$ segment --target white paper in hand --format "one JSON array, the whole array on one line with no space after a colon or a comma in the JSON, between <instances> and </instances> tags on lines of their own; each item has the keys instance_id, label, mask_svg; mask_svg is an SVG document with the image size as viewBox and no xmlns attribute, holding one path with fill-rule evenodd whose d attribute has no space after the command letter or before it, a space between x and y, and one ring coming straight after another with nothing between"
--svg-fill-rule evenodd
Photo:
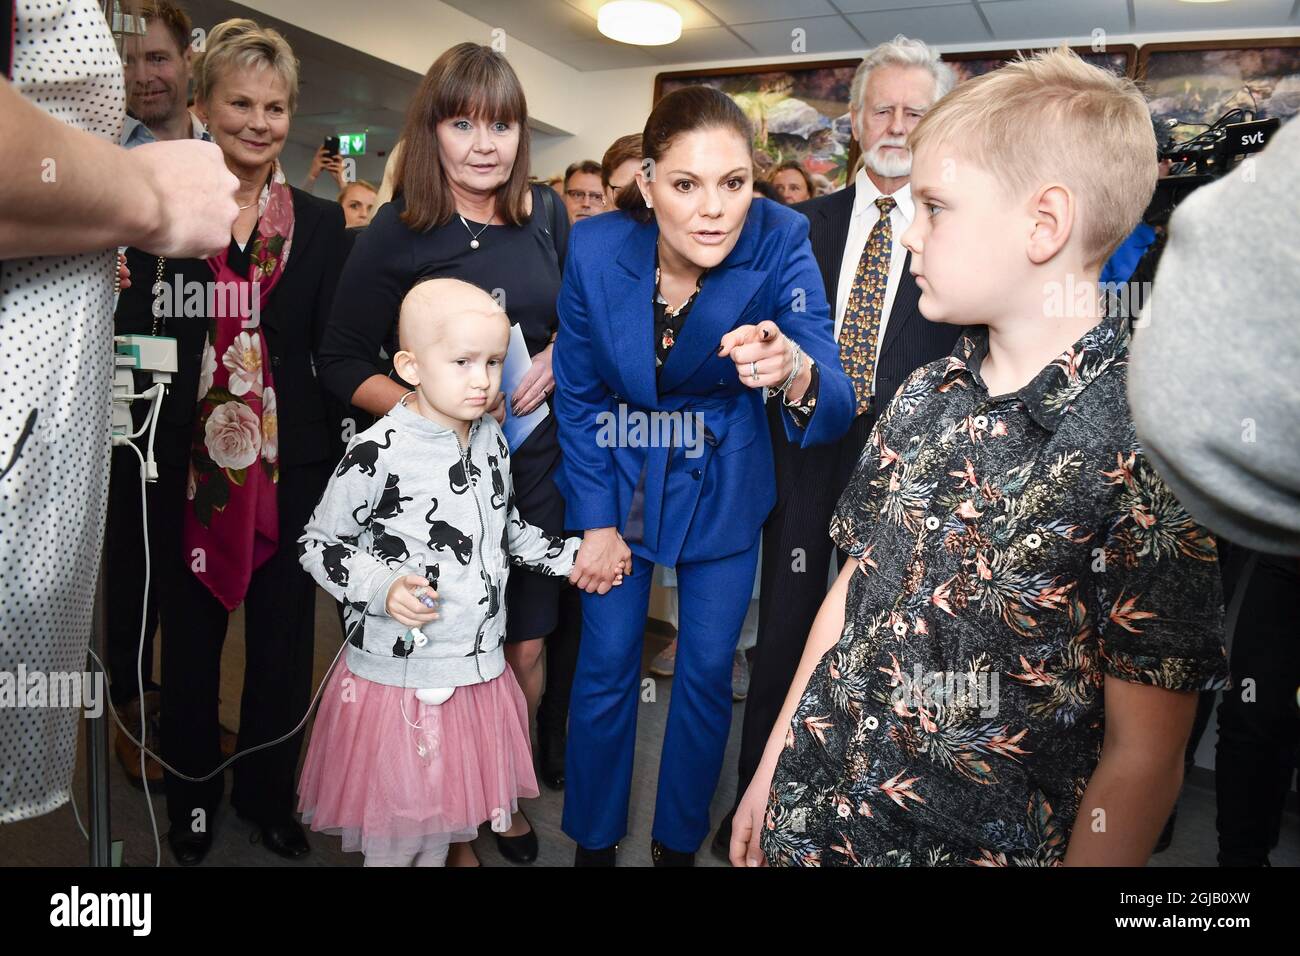
<instances>
[{"instance_id":1,"label":"white paper in hand","mask_svg":"<svg viewBox=\"0 0 1300 956\"><path fill-rule=\"evenodd\" d=\"M513 393L532 367L532 361L519 324L512 324L510 342L502 374L502 391L505 396L506 418L502 428L512 455L536 428L549 414L549 408L544 400L533 412L523 416L516 416L511 409Z\"/></svg>"}]
</instances>

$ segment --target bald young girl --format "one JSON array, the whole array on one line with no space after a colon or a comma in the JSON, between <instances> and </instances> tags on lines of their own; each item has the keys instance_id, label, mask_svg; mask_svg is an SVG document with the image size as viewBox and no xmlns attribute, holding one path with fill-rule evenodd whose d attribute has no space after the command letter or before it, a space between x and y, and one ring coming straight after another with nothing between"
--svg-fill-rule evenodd
<instances>
[{"instance_id":1,"label":"bald young girl","mask_svg":"<svg viewBox=\"0 0 1300 956\"><path fill-rule=\"evenodd\" d=\"M299 788L299 809L313 829L342 834L345 850L362 850L368 865L444 865L449 843L472 839L485 820L499 833L508 829L519 799L537 796L524 695L504 659L505 590L511 565L555 576L571 576L580 538L549 535L522 520L515 507L507 443L499 425L487 412L497 400L511 330L506 314L488 293L458 279L432 279L414 286L401 305L395 369L414 389L384 417L352 440L299 542L301 563L345 608L347 655L331 677L317 716Z\"/></svg>"}]
</instances>

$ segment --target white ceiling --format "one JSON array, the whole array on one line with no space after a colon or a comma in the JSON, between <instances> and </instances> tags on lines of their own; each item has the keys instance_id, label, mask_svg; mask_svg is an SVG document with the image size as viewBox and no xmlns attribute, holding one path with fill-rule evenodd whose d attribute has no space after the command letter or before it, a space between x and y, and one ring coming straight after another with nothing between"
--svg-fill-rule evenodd
<instances>
[{"instance_id":1,"label":"white ceiling","mask_svg":"<svg viewBox=\"0 0 1300 956\"><path fill-rule=\"evenodd\" d=\"M661 0L682 13L684 33L676 43L659 47L636 47L605 38L596 28L596 14L603 0L442 0L448 4L577 69L585 71L787 55L792 54L792 29L804 29L807 53L858 55L865 49L902 32L937 45L983 45L1049 38L1090 37L1098 27L1110 34L1156 33L1247 28L1300 28L1300 0L1229 0L1223 3L1187 3L1176 0Z\"/></svg>"}]
</instances>

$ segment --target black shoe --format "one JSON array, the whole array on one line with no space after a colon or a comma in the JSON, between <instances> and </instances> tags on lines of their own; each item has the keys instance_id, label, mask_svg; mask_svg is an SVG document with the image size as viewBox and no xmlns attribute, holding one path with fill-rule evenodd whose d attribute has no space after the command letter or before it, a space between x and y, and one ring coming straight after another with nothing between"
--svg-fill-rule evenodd
<instances>
[{"instance_id":1,"label":"black shoe","mask_svg":"<svg viewBox=\"0 0 1300 956\"><path fill-rule=\"evenodd\" d=\"M540 780L551 790L562 791L565 785L565 759L566 735L563 729L556 731L550 731L543 722L539 719L538 732L538 771Z\"/></svg>"},{"instance_id":2,"label":"black shoe","mask_svg":"<svg viewBox=\"0 0 1300 956\"><path fill-rule=\"evenodd\" d=\"M616 863L617 844L609 847L598 849L589 849L579 845L576 848L574 867L614 867Z\"/></svg>"},{"instance_id":3,"label":"black shoe","mask_svg":"<svg viewBox=\"0 0 1300 956\"><path fill-rule=\"evenodd\" d=\"M1171 846L1174 833L1176 818L1176 809L1170 815L1152 852L1153 854L1162 852Z\"/></svg>"},{"instance_id":4,"label":"black shoe","mask_svg":"<svg viewBox=\"0 0 1300 956\"><path fill-rule=\"evenodd\" d=\"M730 863L730 846L733 820L735 811L733 808L723 819L720 823L711 844L711 850L715 856L726 863Z\"/></svg>"},{"instance_id":5,"label":"black shoe","mask_svg":"<svg viewBox=\"0 0 1300 956\"><path fill-rule=\"evenodd\" d=\"M258 828L250 837L250 842L259 843L282 858L291 860L301 858L311 851L301 826L290 817L270 824L263 824L252 821ZM241 819L249 819L241 816Z\"/></svg>"},{"instance_id":6,"label":"black shoe","mask_svg":"<svg viewBox=\"0 0 1300 956\"><path fill-rule=\"evenodd\" d=\"M167 832L167 841L178 864L185 866L192 866L201 863L212 847L212 836L209 831L195 832L188 827L173 827Z\"/></svg>"},{"instance_id":7,"label":"black shoe","mask_svg":"<svg viewBox=\"0 0 1300 956\"><path fill-rule=\"evenodd\" d=\"M499 833L495 834L498 851L509 861L519 864L531 864L537 859L539 847L536 832L530 827L529 832L520 836L508 837ZM521 810L519 816L527 820Z\"/></svg>"},{"instance_id":8,"label":"black shoe","mask_svg":"<svg viewBox=\"0 0 1300 956\"><path fill-rule=\"evenodd\" d=\"M694 853L687 853L670 849L657 840L652 840L651 848L654 867L693 867L695 863Z\"/></svg>"}]
</instances>

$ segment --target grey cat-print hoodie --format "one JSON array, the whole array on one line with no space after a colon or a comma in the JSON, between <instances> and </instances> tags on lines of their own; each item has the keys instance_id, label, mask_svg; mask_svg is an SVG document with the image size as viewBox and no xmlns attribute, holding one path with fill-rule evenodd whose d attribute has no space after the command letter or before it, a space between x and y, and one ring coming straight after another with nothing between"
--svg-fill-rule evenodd
<instances>
[{"instance_id":1,"label":"grey cat-print hoodie","mask_svg":"<svg viewBox=\"0 0 1300 956\"><path fill-rule=\"evenodd\" d=\"M349 640L347 663L354 674L377 683L417 688L454 687L492 680L504 671L505 588L511 564L566 578L573 567L581 538L549 535L522 520L515 508L507 445L500 426L487 414L471 424L467 445L453 432L401 404L352 440L299 540L300 562L325 590L343 603ZM404 574L424 575L438 594L438 619L420 628L429 641L421 648L406 641L408 628L387 615L385 607L389 587Z\"/></svg>"}]
</instances>

